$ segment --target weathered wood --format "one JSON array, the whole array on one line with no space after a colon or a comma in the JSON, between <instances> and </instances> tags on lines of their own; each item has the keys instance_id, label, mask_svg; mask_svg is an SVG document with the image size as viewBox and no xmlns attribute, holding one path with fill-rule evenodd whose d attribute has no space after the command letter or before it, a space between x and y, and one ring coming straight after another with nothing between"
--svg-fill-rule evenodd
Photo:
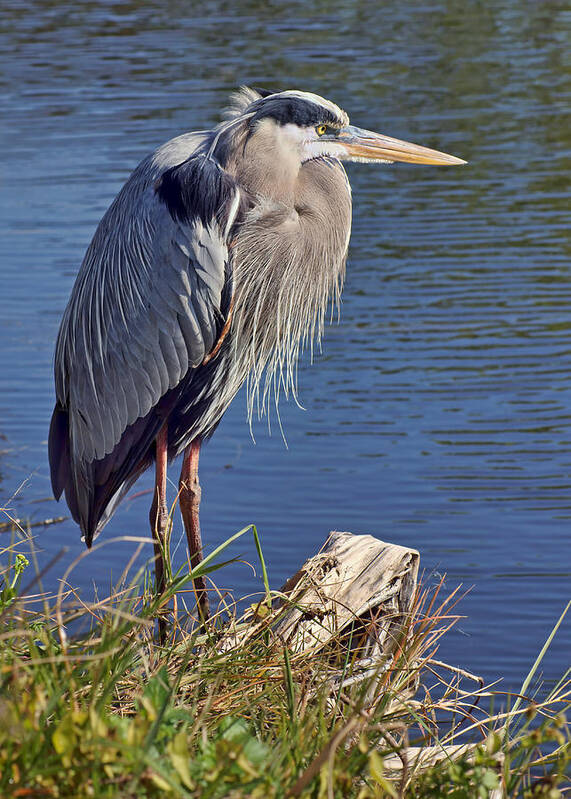
<instances>
[{"instance_id":1,"label":"weathered wood","mask_svg":"<svg viewBox=\"0 0 571 799\"><path fill-rule=\"evenodd\" d=\"M319 553L307 560L301 568L283 587L284 601L275 609L279 616L273 630L293 652L320 650L351 625L353 639L359 635L354 623L360 621L361 631L369 639L361 645L361 657L373 657L394 652L406 615L410 612L418 575L419 553L415 550L383 542L369 535L357 535L347 532L332 532Z\"/></svg>"},{"instance_id":2,"label":"weathered wood","mask_svg":"<svg viewBox=\"0 0 571 799\"><path fill-rule=\"evenodd\" d=\"M473 760L477 744L467 743L455 745L425 746L426 747L411 746L404 749L398 754L391 754L383 758L383 766L386 777L393 781L399 780L402 774L404 764L405 762L408 773L416 773L424 771L446 760L455 761L461 759ZM503 799L505 793L502 787L489 790L488 799ZM499 772L506 756L501 752L497 752L494 756Z\"/></svg>"},{"instance_id":3,"label":"weathered wood","mask_svg":"<svg viewBox=\"0 0 571 799\"><path fill-rule=\"evenodd\" d=\"M238 646L261 631L269 632L294 655L309 657L320 652L328 657L319 659L320 664L328 663L328 670L320 675L330 686L332 697L340 698L344 690L368 679L366 696L361 695L362 707L370 713L382 694L381 681L385 672L393 666L399 646L406 650L404 636L411 633L409 622L413 613L420 559L416 550L384 542L369 535L357 535L347 532L331 532L318 554L307 560L294 576L290 578L276 595L269 612L253 614L248 623L227 631L221 642L223 648ZM383 765L388 779L405 784L411 772L426 769L447 758L453 760L472 754L475 744L409 747L402 738L400 752L383 757ZM412 661L409 669L399 669L398 688L386 709L387 716L396 711L392 718L396 719L401 709L408 715L418 688L419 670ZM502 790L490 791L489 799L502 799ZM473 675L454 669L460 675L479 681ZM351 668L347 677L345 666L350 656ZM499 767L502 755L497 755Z\"/></svg>"},{"instance_id":4,"label":"weathered wood","mask_svg":"<svg viewBox=\"0 0 571 799\"><path fill-rule=\"evenodd\" d=\"M391 655L399 641L403 624L411 611L418 576L419 554L416 550L384 542L369 535L357 535L347 532L331 532L318 554L308 559L293 577L277 592L269 615L264 614L259 626L251 623L228 629L221 643L222 648L234 646L257 634L260 626L271 630L276 637L288 646L292 654L315 653L334 643L341 648L349 645L349 638L353 649L358 648L362 665L378 666L379 657Z\"/></svg>"}]
</instances>

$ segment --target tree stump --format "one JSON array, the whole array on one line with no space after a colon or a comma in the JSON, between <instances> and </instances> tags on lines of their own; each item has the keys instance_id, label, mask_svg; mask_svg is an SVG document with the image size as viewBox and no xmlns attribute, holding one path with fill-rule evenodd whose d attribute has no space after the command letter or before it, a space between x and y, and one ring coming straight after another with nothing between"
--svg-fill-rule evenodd
<instances>
[{"instance_id":1,"label":"tree stump","mask_svg":"<svg viewBox=\"0 0 571 799\"><path fill-rule=\"evenodd\" d=\"M226 631L221 642L222 649L238 646L263 632L268 633L294 657L306 657L310 670L313 656L321 654L319 678L329 684L332 709L347 688L367 680L366 694L359 695L363 710L371 713L383 695L384 675L392 669L414 633L411 621L417 609L415 605L420 556L417 550L381 541L370 535L357 535L347 532L331 532L319 552L308 559L273 597L271 610L262 602L245 617L246 622ZM399 749L384 760L387 776L393 781L401 783L400 797L410 772L429 768L440 760L470 757L476 748L474 744L409 747L406 734L397 741L387 733L387 737L395 742ZM391 682L392 699L383 709L394 721L398 740L398 717L409 716L420 682L420 666L414 659L398 667L397 691ZM489 799L502 799L502 789L489 791ZM478 682L478 678L462 670L450 670ZM499 769L502 757L498 752L497 759Z\"/></svg>"}]
</instances>

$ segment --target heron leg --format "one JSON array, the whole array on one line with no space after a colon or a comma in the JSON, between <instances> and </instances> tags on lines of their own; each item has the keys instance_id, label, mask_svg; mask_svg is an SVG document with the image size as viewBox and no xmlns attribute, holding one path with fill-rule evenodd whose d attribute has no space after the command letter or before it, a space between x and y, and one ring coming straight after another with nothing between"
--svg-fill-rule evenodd
<instances>
[{"instance_id":1,"label":"heron leg","mask_svg":"<svg viewBox=\"0 0 571 799\"><path fill-rule=\"evenodd\" d=\"M201 490L198 477L198 466L201 440L198 436L187 447L184 452L183 461L179 484L179 502L187 538L191 568L195 568L202 560L202 547L199 518L199 509L201 497ZM209 616L209 606L204 577L198 577L194 582L199 613L204 622Z\"/></svg>"},{"instance_id":2,"label":"heron leg","mask_svg":"<svg viewBox=\"0 0 571 799\"><path fill-rule=\"evenodd\" d=\"M165 571L166 539L169 520L166 498L168 439L168 431L166 423L158 433L155 443L156 449L156 469L154 494L150 512L150 524L154 545L156 585L158 594L162 594L166 586ZM163 616L159 616L159 635L161 643L166 643L166 621Z\"/></svg>"}]
</instances>

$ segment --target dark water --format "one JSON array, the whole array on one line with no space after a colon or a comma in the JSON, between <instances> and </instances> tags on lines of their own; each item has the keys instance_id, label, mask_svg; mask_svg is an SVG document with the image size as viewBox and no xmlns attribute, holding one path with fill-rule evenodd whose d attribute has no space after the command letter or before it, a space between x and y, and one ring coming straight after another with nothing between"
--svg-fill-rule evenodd
<instances>
[{"instance_id":1,"label":"dark water","mask_svg":"<svg viewBox=\"0 0 571 799\"><path fill-rule=\"evenodd\" d=\"M134 165L156 145L185 130L211 126L230 91L239 84L315 90L346 108L356 124L450 152L470 160L467 168L353 166L349 169L355 197L354 228L340 323L327 330L321 355L300 365L300 395L306 411L283 403L282 418L289 446L286 450L274 420L271 438L263 421L255 426L255 447L246 424L244 395L238 397L201 459L203 532L208 549L251 521L258 525L275 588L334 528L368 533L419 549L429 583L447 572L447 587L474 586L460 608L467 617L443 646L441 655L490 679L505 675L504 687L517 688L570 595L569 530L571 514L571 279L568 188L571 130L565 110L569 97L568 45L571 20L564 2L408 2L379 4L345 2L233 3L163 3L4 2L0 37L3 151L0 197L0 503L35 521L66 512L50 498L46 438L53 400L52 353L59 321L85 249L102 214ZM88 591L93 579L105 586L128 560L132 544L106 546L79 564L71 580ZM53 588L64 564L82 551L76 527L70 522L37 533L45 561L67 544L71 550L48 577ZM106 539L125 533L146 534L149 495L126 501L104 533ZM566 622L544 666L549 681L569 665L570 625ZM241 592L260 585L246 566L238 566L218 579ZM255 560L252 544L246 540L233 551ZM135 491L151 488L148 474Z\"/></svg>"}]
</instances>

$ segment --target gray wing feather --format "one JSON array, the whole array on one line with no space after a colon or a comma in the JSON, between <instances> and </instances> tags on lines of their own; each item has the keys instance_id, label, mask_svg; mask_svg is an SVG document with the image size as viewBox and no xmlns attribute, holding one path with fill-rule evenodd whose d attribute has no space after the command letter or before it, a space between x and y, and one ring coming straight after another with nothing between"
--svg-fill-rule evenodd
<instances>
[{"instance_id":1,"label":"gray wing feather","mask_svg":"<svg viewBox=\"0 0 571 799\"><path fill-rule=\"evenodd\" d=\"M175 220L153 190L153 184L141 185L134 176L126 185L104 218L87 253L65 314L56 349L56 391L59 402L70 410L70 440L72 459L76 464L102 458L112 452L127 427L148 413L168 390L177 386L191 368L199 366L215 345L221 321L223 292L229 271L229 254L223 231L214 219L209 225L195 218L185 223Z\"/></svg>"}]
</instances>

